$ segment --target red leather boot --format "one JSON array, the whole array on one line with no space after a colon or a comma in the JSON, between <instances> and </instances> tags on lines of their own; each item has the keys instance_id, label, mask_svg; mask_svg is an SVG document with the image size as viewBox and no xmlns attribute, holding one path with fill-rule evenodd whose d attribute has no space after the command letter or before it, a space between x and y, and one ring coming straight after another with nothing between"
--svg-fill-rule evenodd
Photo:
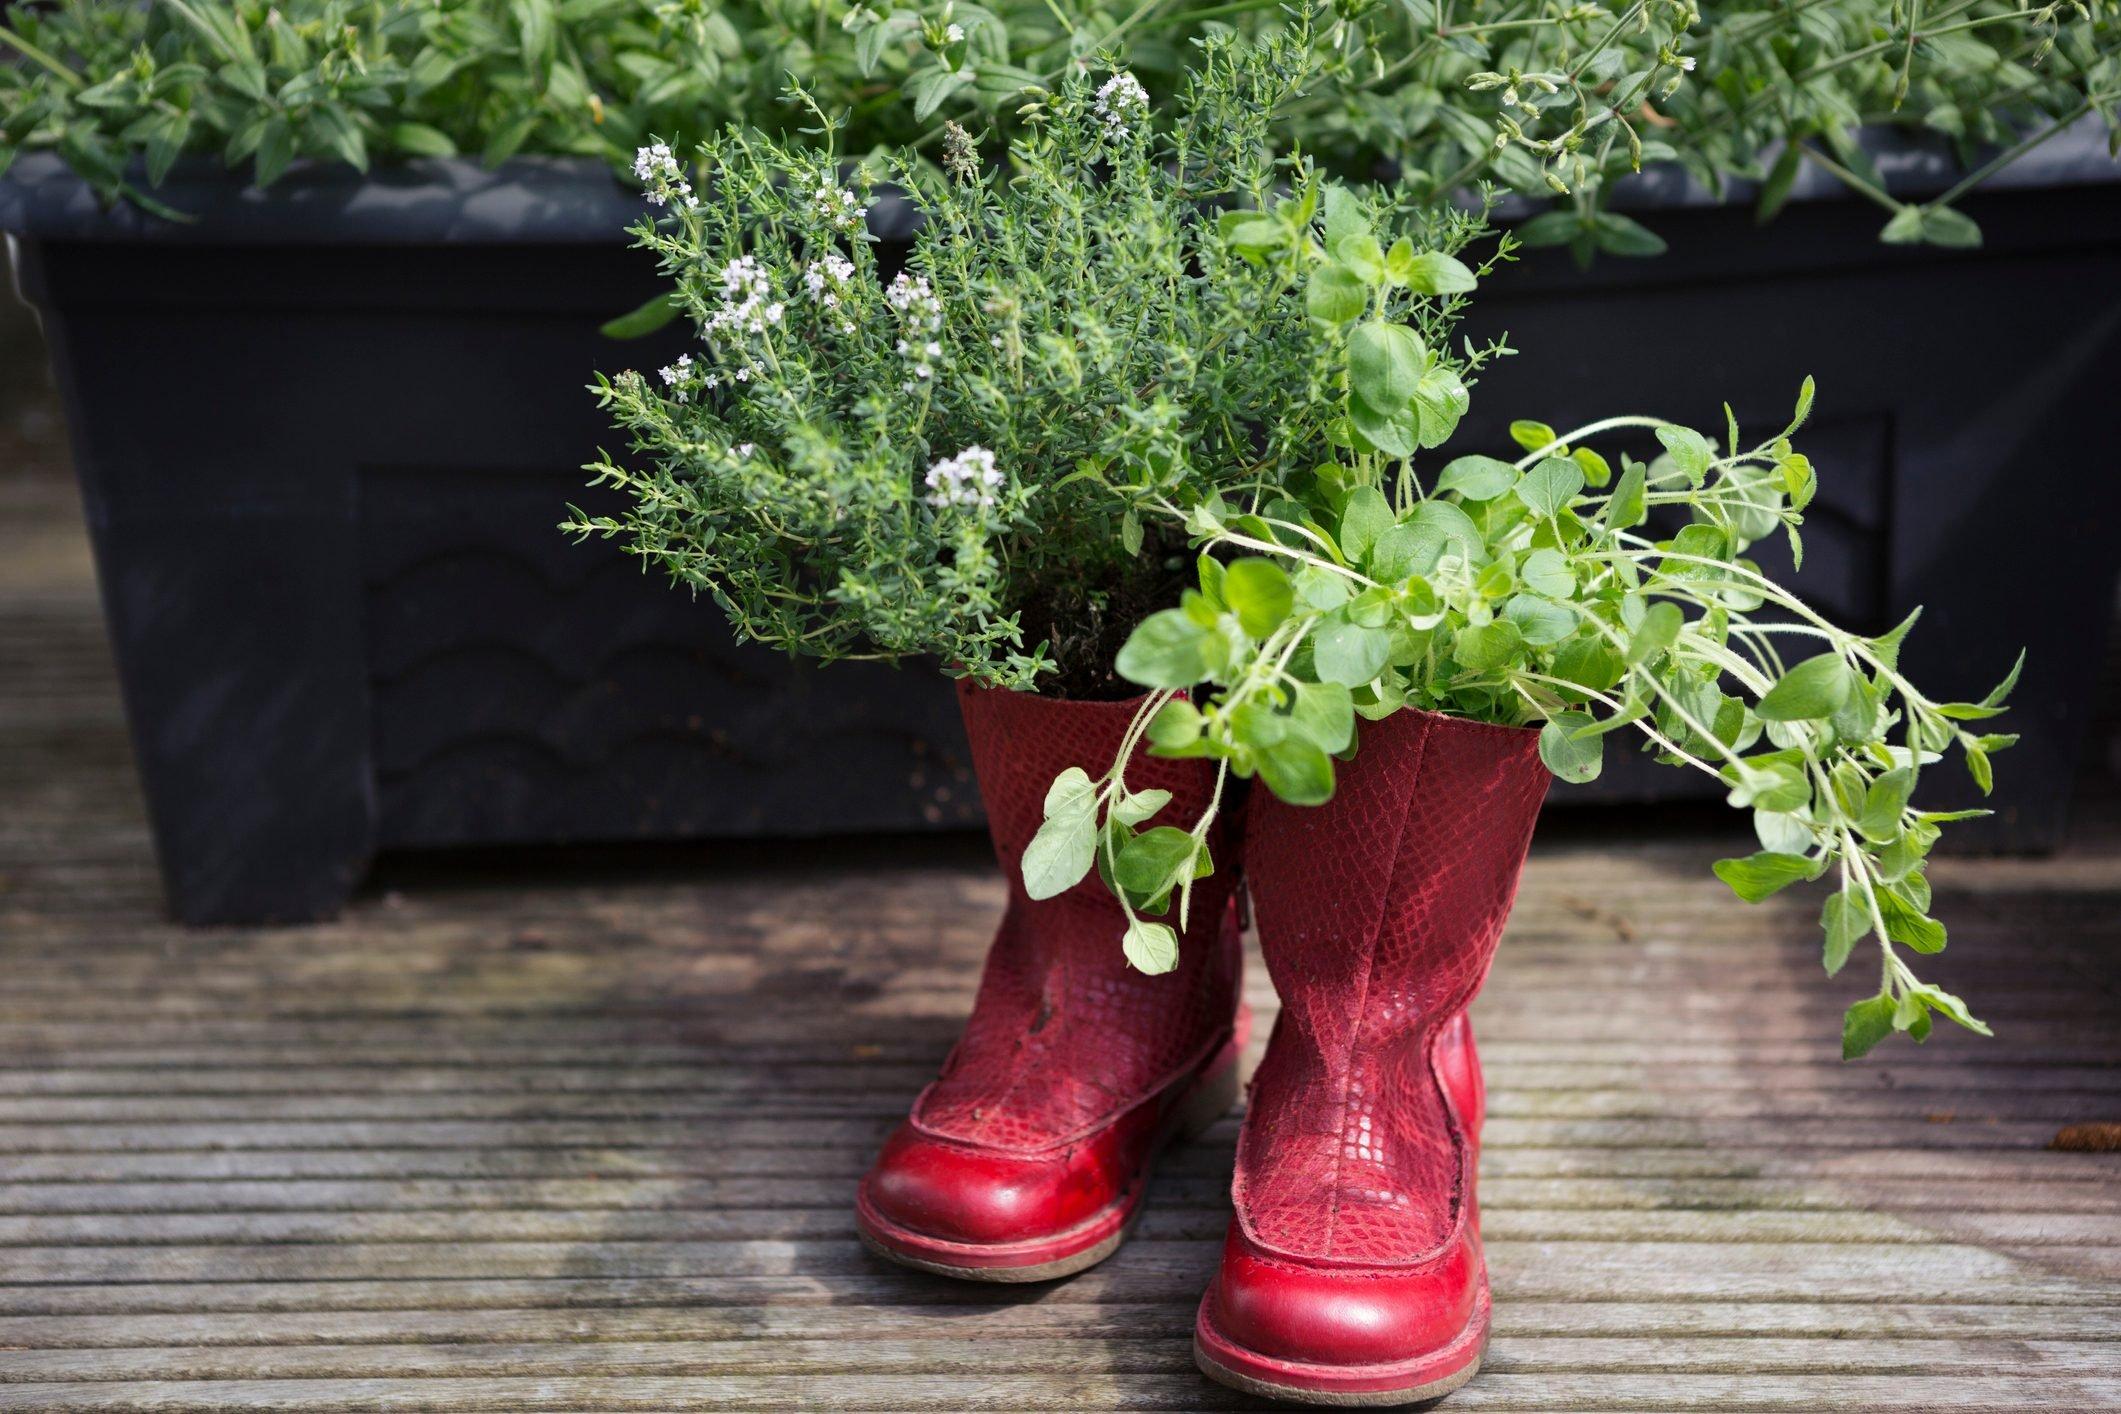
<instances>
[{"instance_id":1,"label":"red leather boot","mask_svg":"<svg viewBox=\"0 0 2121 1414\"><path fill-rule=\"evenodd\" d=\"M1152 1159L1166 1141L1212 1123L1235 1104L1241 947L1234 917L1234 866L1219 822L1209 841L1218 871L1196 885L1175 971L1152 977L1130 968L1121 951L1125 915L1094 874L1057 898L1033 902L1021 884L1021 855L1042 822L1044 797L1055 775L1072 764L1100 776L1114 760L1137 703L1074 702L965 686L959 695L995 849L1009 888L1009 903L989 954L971 1018L938 1078L920 1096L858 1189L857 1224L868 1246L896 1262L949 1275L986 1281L1039 1281L1083 1270L1116 1250L1139 1207ZM1127 768L1129 788L1170 790L1173 798L1153 823L1191 828L1207 805L1215 782L1212 762L1159 760L1140 753Z\"/></svg>"},{"instance_id":2,"label":"red leather boot","mask_svg":"<svg viewBox=\"0 0 2121 1414\"><path fill-rule=\"evenodd\" d=\"M1245 856L1264 956L1284 1007L1251 1090L1233 1185L1234 1216L1221 1263L1196 1319L1196 1362L1214 1379L1260 1395L1331 1405L1389 1405L1437 1399L1476 1373L1489 1327L1489 1298L1473 1188L1483 1093L1465 1009L1486 976L1549 780L1532 732L1410 711L1364 726L1358 752L1326 806L1297 809L1261 793L1248 809Z\"/></svg>"}]
</instances>

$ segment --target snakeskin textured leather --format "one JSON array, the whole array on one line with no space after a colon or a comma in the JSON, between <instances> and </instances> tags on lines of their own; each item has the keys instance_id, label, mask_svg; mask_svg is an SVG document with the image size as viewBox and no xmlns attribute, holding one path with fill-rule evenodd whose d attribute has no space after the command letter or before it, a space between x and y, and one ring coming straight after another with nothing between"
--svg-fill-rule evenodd
<instances>
[{"instance_id":1,"label":"snakeskin textured leather","mask_svg":"<svg viewBox=\"0 0 2121 1414\"><path fill-rule=\"evenodd\" d=\"M1428 1260L1449 1244L1471 1195L1479 1078L1452 1073L1477 1064L1460 1017L1484 979L1504 924L1550 775L1538 758L1535 733L1409 710L1363 726L1358 756L1343 768L1334 799L1320 807L1291 807L1263 793L1250 804L1244 849L1263 951L1284 1008L1252 1088L1232 1193L1242 1234L1261 1254L1302 1261L1387 1266Z\"/></svg>"}]
</instances>

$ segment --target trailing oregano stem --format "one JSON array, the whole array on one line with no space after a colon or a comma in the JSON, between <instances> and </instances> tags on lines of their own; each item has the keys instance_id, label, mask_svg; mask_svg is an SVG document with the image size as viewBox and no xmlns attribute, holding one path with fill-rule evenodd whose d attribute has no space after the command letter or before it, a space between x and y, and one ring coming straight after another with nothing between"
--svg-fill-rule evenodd
<instances>
[{"instance_id":1,"label":"trailing oregano stem","mask_svg":"<svg viewBox=\"0 0 2121 1414\"><path fill-rule=\"evenodd\" d=\"M1683 425L1644 415L1604 418L1563 434L1531 421L1512 425L1518 457L1456 456L1425 481L1414 472L1429 416L1420 385L1428 353L1413 325L1392 323L1392 267L1371 260L1370 214L1351 198L1334 198L1320 221L1285 221L1277 238L1309 272L1304 293L1314 336L1337 353L1345 410L1325 460L1284 467L1238 496L1180 497L1111 485L1139 513L1182 527L1200 550L1196 585L1139 627L1117 658L1127 679L1163 691L1208 683L1197 700L1150 697L1138 716L1155 753L1210 757L1295 804L1318 804L1333 794L1335 761L1356 750L1356 721L1417 708L1539 728L1541 757L1561 779L1587 782L1600 772L1606 735L1631 728L1661 760L1713 775L1752 821L1761 849L1714 866L1738 897L1756 902L1795 884L1832 876L1821 914L1825 970L1837 975L1866 936L1880 949L1880 986L1845 1015L1843 1054L1857 1057L1895 1030L1926 1039L1934 1014L1987 1034L1960 999L1920 979L1904 956L1941 951L1947 931L1931 914L1925 862L1944 825L1977 812L1924 812L1912 802L1919 774L1954 749L1983 793L1991 788L1990 756L2016 740L1979 727L2002 710L2018 668L1980 702L1936 702L1899 672L1899 650L1916 617L1875 638L1840 629L1745 557L1751 544L1780 532L1801 565L1803 512L1817 490L1814 471L1792 442L1814 400L1808 379L1786 428L1747 447L1730 417L1723 448ZM1205 867L1205 818L1192 831L1150 830L1110 810L1048 818L1051 837L1093 836L1137 930ZM1650 461L1601 453L1593 438L1650 431L1662 450ZM1058 871L1040 880L1052 892L1082 877ZM1086 799L1106 786L1079 772Z\"/></svg>"}]
</instances>

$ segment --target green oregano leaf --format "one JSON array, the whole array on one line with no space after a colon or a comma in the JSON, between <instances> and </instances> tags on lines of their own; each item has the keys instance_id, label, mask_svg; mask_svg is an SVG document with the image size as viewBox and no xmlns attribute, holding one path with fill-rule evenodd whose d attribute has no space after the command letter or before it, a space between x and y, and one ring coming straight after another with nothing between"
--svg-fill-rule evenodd
<instances>
[{"instance_id":1,"label":"green oregano leaf","mask_svg":"<svg viewBox=\"0 0 2121 1414\"><path fill-rule=\"evenodd\" d=\"M1161 975L1172 971L1178 963L1178 941L1176 931L1166 924L1136 918L1131 920L1122 942L1123 952L1130 965L1147 975Z\"/></svg>"},{"instance_id":2,"label":"green oregano leaf","mask_svg":"<svg viewBox=\"0 0 2121 1414\"><path fill-rule=\"evenodd\" d=\"M1847 961L1855 944L1871 930L1870 918L1864 902L1851 890L1845 889L1828 896L1822 908L1821 925L1824 936L1823 961L1828 976L1837 975Z\"/></svg>"},{"instance_id":3,"label":"green oregano leaf","mask_svg":"<svg viewBox=\"0 0 2121 1414\"><path fill-rule=\"evenodd\" d=\"M1845 1014L1842 1053L1845 1060L1861 1058L1894 1030L1895 1000L1890 994L1881 993L1849 1007Z\"/></svg>"},{"instance_id":4,"label":"green oregano leaf","mask_svg":"<svg viewBox=\"0 0 2121 1414\"><path fill-rule=\"evenodd\" d=\"M1121 677L1150 688L1187 688L1210 677L1221 656L1223 639L1178 608L1155 613L1138 626L1118 653L1115 666Z\"/></svg>"},{"instance_id":5,"label":"green oregano leaf","mask_svg":"<svg viewBox=\"0 0 2121 1414\"><path fill-rule=\"evenodd\" d=\"M1255 639L1264 639L1287 618L1294 603L1294 590L1287 574L1279 565L1265 558L1253 556L1238 559L1228 566L1223 583L1223 592L1230 608L1236 612L1243 631Z\"/></svg>"},{"instance_id":6,"label":"green oregano leaf","mask_svg":"<svg viewBox=\"0 0 2121 1414\"><path fill-rule=\"evenodd\" d=\"M1727 858L1714 862L1713 870L1739 898L1750 903L1759 902L1791 884L1816 878L1819 866L1807 856L1765 852L1760 852L1744 858Z\"/></svg>"},{"instance_id":7,"label":"green oregano leaf","mask_svg":"<svg viewBox=\"0 0 2121 1414\"><path fill-rule=\"evenodd\" d=\"M1761 699L1755 710L1763 720L1780 722L1815 720L1830 717L1845 702L1853 688L1853 675L1847 664L1838 654L1828 653L1804 660L1788 670Z\"/></svg>"},{"instance_id":8,"label":"green oregano leaf","mask_svg":"<svg viewBox=\"0 0 2121 1414\"><path fill-rule=\"evenodd\" d=\"M1095 859L1097 832L1091 813L1049 815L1026 848L1021 864L1026 892L1034 901L1056 897L1078 883L1088 874Z\"/></svg>"},{"instance_id":9,"label":"green oregano leaf","mask_svg":"<svg viewBox=\"0 0 2121 1414\"><path fill-rule=\"evenodd\" d=\"M1470 502L1487 502L1511 490L1520 474L1510 463L1489 456L1469 455L1457 458L1447 464L1438 476L1435 489L1438 494L1456 492Z\"/></svg>"},{"instance_id":10,"label":"green oregano leaf","mask_svg":"<svg viewBox=\"0 0 2121 1414\"><path fill-rule=\"evenodd\" d=\"M1352 688L1370 683L1386 665L1390 649L1390 636L1383 630L1344 621L1328 621L1315 633L1313 645L1314 667L1321 681L1340 684Z\"/></svg>"},{"instance_id":11,"label":"green oregano leaf","mask_svg":"<svg viewBox=\"0 0 2121 1414\"><path fill-rule=\"evenodd\" d=\"M1555 714L1542 727L1539 734L1538 747L1542 761L1557 778L1573 784L1588 783L1601 773L1603 751L1602 738L1594 735L1579 737L1575 733L1596 724L1588 713L1568 711Z\"/></svg>"},{"instance_id":12,"label":"green oregano leaf","mask_svg":"<svg viewBox=\"0 0 2121 1414\"><path fill-rule=\"evenodd\" d=\"M1373 319L1357 326L1349 337L1348 358L1350 385L1356 397L1372 411L1389 416L1408 406L1414 396L1426 363L1426 351L1418 335L1408 326Z\"/></svg>"},{"instance_id":13,"label":"green oregano leaf","mask_svg":"<svg viewBox=\"0 0 2121 1414\"><path fill-rule=\"evenodd\" d=\"M1544 517L1555 515L1585 488L1583 469L1572 458L1550 457L1532 468L1515 486L1517 496L1536 515Z\"/></svg>"},{"instance_id":14,"label":"green oregano leaf","mask_svg":"<svg viewBox=\"0 0 2121 1414\"><path fill-rule=\"evenodd\" d=\"M1277 796L1292 805L1318 805L1331 798L1334 787L1334 773L1331 759L1317 743L1303 736L1290 735L1262 749L1258 758L1259 776Z\"/></svg>"}]
</instances>

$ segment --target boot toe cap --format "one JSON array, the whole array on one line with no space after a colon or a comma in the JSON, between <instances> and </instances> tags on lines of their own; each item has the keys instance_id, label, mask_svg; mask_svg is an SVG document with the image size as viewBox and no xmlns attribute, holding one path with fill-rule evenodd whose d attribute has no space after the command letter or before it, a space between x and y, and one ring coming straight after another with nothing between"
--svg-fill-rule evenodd
<instances>
[{"instance_id":1,"label":"boot toe cap","mask_svg":"<svg viewBox=\"0 0 2121 1414\"><path fill-rule=\"evenodd\" d=\"M1100 1192L1065 1158L1015 1156L931 1137L907 1125L894 1134L862 1185L864 1205L888 1223L917 1234L958 1244L989 1246L1029 1241L1062 1231L1093 1217L1117 1195Z\"/></svg>"},{"instance_id":2,"label":"boot toe cap","mask_svg":"<svg viewBox=\"0 0 2121 1414\"><path fill-rule=\"evenodd\" d=\"M1438 1258L1404 1266L1350 1268L1317 1264L1259 1250L1234 1228L1202 1313L1222 1339L1269 1360L1312 1366L1343 1367L1392 1365L1414 1360L1460 1341L1474 1318L1481 1278L1478 1262L1458 1244Z\"/></svg>"}]
</instances>

